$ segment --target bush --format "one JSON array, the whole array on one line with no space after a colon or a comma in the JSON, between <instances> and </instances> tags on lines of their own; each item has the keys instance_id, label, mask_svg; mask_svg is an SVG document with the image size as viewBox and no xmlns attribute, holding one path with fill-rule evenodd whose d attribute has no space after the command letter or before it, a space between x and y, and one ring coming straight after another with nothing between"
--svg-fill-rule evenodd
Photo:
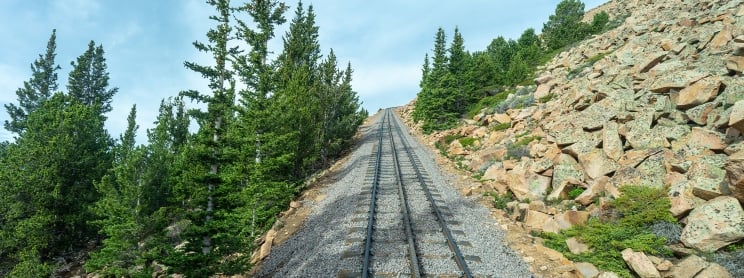
<instances>
[{"instance_id":1,"label":"bush","mask_svg":"<svg viewBox=\"0 0 744 278\"><path fill-rule=\"evenodd\" d=\"M744 277L744 259L744 250L740 249L741 250L730 252L721 252L715 253L711 255L710 260L722 266L728 270L733 277Z\"/></svg>"},{"instance_id":2,"label":"bush","mask_svg":"<svg viewBox=\"0 0 744 278\"><path fill-rule=\"evenodd\" d=\"M538 102L541 103L546 103L551 100L555 98L557 95L554 93L549 93L549 94L545 96L538 99Z\"/></svg>"},{"instance_id":3,"label":"bush","mask_svg":"<svg viewBox=\"0 0 744 278\"><path fill-rule=\"evenodd\" d=\"M462 148L474 147L475 141L477 140L476 138L468 137L464 137L459 139L460 144L464 147Z\"/></svg>"},{"instance_id":4,"label":"bush","mask_svg":"<svg viewBox=\"0 0 744 278\"><path fill-rule=\"evenodd\" d=\"M507 193L499 195L500 194L495 193L491 193L492 198L493 196L494 207L501 210L506 209L506 204L510 202L515 200L515 198L512 192L508 191Z\"/></svg>"},{"instance_id":5,"label":"bush","mask_svg":"<svg viewBox=\"0 0 744 278\"><path fill-rule=\"evenodd\" d=\"M504 101L508 95L508 91L504 91L494 95L483 98L478 101L478 102L471 106L467 114L467 116L471 119L476 115L480 113L480 111L486 108L494 106Z\"/></svg>"},{"instance_id":6,"label":"bush","mask_svg":"<svg viewBox=\"0 0 744 278\"><path fill-rule=\"evenodd\" d=\"M653 225L668 225L661 222L674 223L675 219L668 210L670 206L669 200L665 194L667 190L643 186L628 186L621 187L622 195L609 203L610 209L617 211L617 216L602 220L595 218L590 219L586 224L575 226L558 234L552 233L539 233L538 236L545 238L545 245L563 253L570 260L589 262L601 269L614 272L623 277L632 277L620 253L623 250L627 248L653 255L670 256L671 252L665 245L668 240L674 236L668 230L663 231L670 237L659 236L653 232ZM592 251L579 254L574 254L569 251L565 241L568 237L576 237L589 246ZM668 226L662 227L672 229Z\"/></svg>"},{"instance_id":7,"label":"bush","mask_svg":"<svg viewBox=\"0 0 744 278\"><path fill-rule=\"evenodd\" d=\"M580 195L585 191L585 189L580 187L575 187L568 192L568 198L572 200L579 196Z\"/></svg>"}]
</instances>

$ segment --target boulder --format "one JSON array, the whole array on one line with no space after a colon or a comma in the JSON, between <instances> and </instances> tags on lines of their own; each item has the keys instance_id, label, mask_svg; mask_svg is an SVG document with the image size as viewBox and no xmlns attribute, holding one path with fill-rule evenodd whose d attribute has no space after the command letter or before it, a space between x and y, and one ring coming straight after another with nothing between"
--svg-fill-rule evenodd
<instances>
[{"instance_id":1,"label":"boulder","mask_svg":"<svg viewBox=\"0 0 744 278\"><path fill-rule=\"evenodd\" d=\"M616 171L619 165L613 160L606 157L602 149L596 149L583 154L578 154L578 159L586 174L592 179L596 179L612 173Z\"/></svg>"},{"instance_id":2,"label":"boulder","mask_svg":"<svg viewBox=\"0 0 744 278\"><path fill-rule=\"evenodd\" d=\"M574 158L569 155L565 154L561 154L555 162L553 169L554 170L552 180L552 187L554 191L565 181L568 179L573 179L579 181L584 181L584 174L583 170L579 164Z\"/></svg>"},{"instance_id":3,"label":"boulder","mask_svg":"<svg viewBox=\"0 0 744 278\"><path fill-rule=\"evenodd\" d=\"M703 147L715 151L721 151L725 149L727 145L724 141L724 135L715 131L702 128L698 127L693 127L691 130L690 137L687 144L693 144L697 146Z\"/></svg>"},{"instance_id":4,"label":"boulder","mask_svg":"<svg viewBox=\"0 0 744 278\"><path fill-rule=\"evenodd\" d=\"M682 232L680 239L686 246L705 252L714 252L719 249L744 238L744 211L737 199L727 196L722 196L711 200L693 210L687 218L687 223Z\"/></svg>"},{"instance_id":5,"label":"boulder","mask_svg":"<svg viewBox=\"0 0 744 278\"><path fill-rule=\"evenodd\" d=\"M566 240L566 243L568 247L570 252L574 254L580 254L589 251L589 247L585 244L580 242L576 237L571 237Z\"/></svg>"},{"instance_id":6,"label":"boulder","mask_svg":"<svg viewBox=\"0 0 744 278\"><path fill-rule=\"evenodd\" d=\"M600 273L598 269L593 264L584 262L576 262L578 263L574 263L574 265L576 269L582 277L587 278L594 278L598 277Z\"/></svg>"},{"instance_id":7,"label":"boulder","mask_svg":"<svg viewBox=\"0 0 744 278\"><path fill-rule=\"evenodd\" d=\"M688 119L699 125L707 125L710 116L718 105L718 103L714 102L709 102L696 106L685 111L685 115L686 115Z\"/></svg>"},{"instance_id":8,"label":"boulder","mask_svg":"<svg viewBox=\"0 0 744 278\"><path fill-rule=\"evenodd\" d=\"M701 79L710 75L711 74L696 70L686 70L681 72L671 73L667 74L656 79L651 83L649 90L656 93L667 93L673 89L682 89L695 82Z\"/></svg>"},{"instance_id":9,"label":"boulder","mask_svg":"<svg viewBox=\"0 0 744 278\"><path fill-rule=\"evenodd\" d=\"M640 62L636 63L632 70L633 72L638 73L644 73L661 62L667 55L667 51L659 51L655 52L646 54L643 58L641 58Z\"/></svg>"},{"instance_id":10,"label":"boulder","mask_svg":"<svg viewBox=\"0 0 744 278\"><path fill-rule=\"evenodd\" d=\"M744 150L741 150L728 157L727 161L724 167L726 172L726 180L733 197L737 198L740 202L744 203Z\"/></svg>"},{"instance_id":11,"label":"boulder","mask_svg":"<svg viewBox=\"0 0 744 278\"><path fill-rule=\"evenodd\" d=\"M585 206L593 203L595 198L599 197L604 191L605 193L606 184L609 183L610 178L603 176L599 178L592 181L586 189L585 191L575 198L575 201Z\"/></svg>"},{"instance_id":12,"label":"boulder","mask_svg":"<svg viewBox=\"0 0 744 278\"><path fill-rule=\"evenodd\" d=\"M556 82L548 82L550 83L539 84L534 94L535 99L541 99L546 97L550 95L550 91L556 86Z\"/></svg>"},{"instance_id":13,"label":"boulder","mask_svg":"<svg viewBox=\"0 0 744 278\"><path fill-rule=\"evenodd\" d=\"M727 158L725 154L717 154L715 155L703 156L692 163L692 165L687 173L690 185L693 189L692 193L696 196L705 200L709 200L722 195L726 195L730 194L729 188L725 181L726 172L725 172L724 168Z\"/></svg>"},{"instance_id":14,"label":"boulder","mask_svg":"<svg viewBox=\"0 0 744 278\"><path fill-rule=\"evenodd\" d=\"M504 164L500 162L496 162L494 163L488 167L483 175L482 179L489 180L496 180L501 178L506 175L506 171L503 165Z\"/></svg>"},{"instance_id":15,"label":"boulder","mask_svg":"<svg viewBox=\"0 0 744 278\"><path fill-rule=\"evenodd\" d=\"M734 103L729 119L728 125L735 128L741 132L744 132L744 100L740 100L735 103Z\"/></svg>"},{"instance_id":16,"label":"boulder","mask_svg":"<svg viewBox=\"0 0 744 278\"><path fill-rule=\"evenodd\" d=\"M717 77L706 77L681 90L677 95L676 102L677 107L683 109L687 109L707 102L713 99L717 96L721 86L721 80Z\"/></svg>"},{"instance_id":17,"label":"boulder","mask_svg":"<svg viewBox=\"0 0 744 278\"><path fill-rule=\"evenodd\" d=\"M606 156L611 159L615 161L619 160L623 153L622 141L618 133L618 124L614 122L610 121L611 122L606 122L602 131L602 148Z\"/></svg>"},{"instance_id":18,"label":"boulder","mask_svg":"<svg viewBox=\"0 0 744 278\"><path fill-rule=\"evenodd\" d=\"M550 215L542 212L531 210L527 210L524 218L524 222L527 227L534 230L557 233L560 231L560 228Z\"/></svg>"},{"instance_id":19,"label":"boulder","mask_svg":"<svg viewBox=\"0 0 744 278\"><path fill-rule=\"evenodd\" d=\"M671 277L680 278L692 278L707 266L707 262L701 258L695 255L690 255L676 265L671 268L670 275Z\"/></svg>"},{"instance_id":20,"label":"boulder","mask_svg":"<svg viewBox=\"0 0 744 278\"><path fill-rule=\"evenodd\" d=\"M720 265L716 263L709 263L708 267L703 270L699 272L695 278L733 278L733 277L729 272L729 271Z\"/></svg>"},{"instance_id":21,"label":"boulder","mask_svg":"<svg viewBox=\"0 0 744 278\"><path fill-rule=\"evenodd\" d=\"M744 71L744 56L729 56L726 60L726 69L730 71L735 73L740 74Z\"/></svg>"},{"instance_id":22,"label":"boulder","mask_svg":"<svg viewBox=\"0 0 744 278\"><path fill-rule=\"evenodd\" d=\"M635 252L629 248L621 252L623 258L626 263L639 277L644 278L662 278L659 272L649 258L642 252Z\"/></svg>"},{"instance_id":23,"label":"boulder","mask_svg":"<svg viewBox=\"0 0 744 278\"><path fill-rule=\"evenodd\" d=\"M554 218L561 230L570 229L572 226L586 223L589 217L589 213L585 211L577 211L572 210L557 214Z\"/></svg>"},{"instance_id":24,"label":"boulder","mask_svg":"<svg viewBox=\"0 0 744 278\"><path fill-rule=\"evenodd\" d=\"M499 124L510 123L512 120L510 116L506 114L502 114L496 113L497 114L492 114L491 117L492 120Z\"/></svg>"}]
</instances>

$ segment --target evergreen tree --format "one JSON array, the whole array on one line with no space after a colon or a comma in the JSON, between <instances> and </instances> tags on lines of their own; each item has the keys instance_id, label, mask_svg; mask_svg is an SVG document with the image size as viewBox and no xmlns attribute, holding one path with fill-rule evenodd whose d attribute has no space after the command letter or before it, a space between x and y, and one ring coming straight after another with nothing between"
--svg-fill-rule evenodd
<instances>
[{"instance_id":1,"label":"evergreen tree","mask_svg":"<svg viewBox=\"0 0 744 278\"><path fill-rule=\"evenodd\" d=\"M32 76L28 81L24 82L24 86L16 91L18 98L18 106L11 103L5 105L10 117L10 121L6 120L4 125L7 130L19 134L23 132L25 128L25 121L28 115L40 106L56 91L58 87L56 71L62 68L55 63L56 53L56 30L53 30L51 35L48 41L46 51L44 55L39 55L39 58L31 64Z\"/></svg>"},{"instance_id":2,"label":"evergreen tree","mask_svg":"<svg viewBox=\"0 0 744 278\"><path fill-rule=\"evenodd\" d=\"M91 223L100 227L100 232L107 237L103 241L103 247L92 253L85 266L87 270L118 277L134 275L133 268L142 251L137 246L139 241L144 238L145 220L148 216L145 212L146 205L145 195L150 193L145 190L146 156L145 147L135 145L135 134L138 128L135 121L136 115L136 106L133 106L127 119L128 127L114 149L114 166L95 186L102 197L92 206L92 211L99 218Z\"/></svg>"},{"instance_id":3,"label":"evergreen tree","mask_svg":"<svg viewBox=\"0 0 744 278\"><path fill-rule=\"evenodd\" d=\"M315 15L311 4L306 12L300 1L290 24L289 31L283 36L284 48L277 61L278 65L277 88L273 111L276 111L276 122L284 124L277 126L277 132L286 136L289 141L284 143L290 148L283 153L292 155L293 164L291 172L291 179L299 180L313 170L319 154L319 141L317 136L320 122L318 118L320 107L318 96L318 62L320 58L320 46L318 40L318 28L315 24Z\"/></svg>"},{"instance_id":4,"label":"evergreen tree","mask_svg":"<svg viewBox=\"0 0 744 278\"><path fill-rule=\"evenodd\" d=\"M180 198L184 202L187 213L186 218L191 222L185 235L188 244L182 253L181 262L174 262L176 271L182 271L191 276L206 276L219 271L234 271L229 268L230 262L224 261L222 257L234 252L236 248L228 221L222 217L230 214L234 208L231 204L221 202L223 198L234 190L234 185L226 183L223 178L221 169L230 162L231 150L235 145L224 136L234 118L235 84L229 58L237 53L237 49L228 47L232 34L230 5L228 0L210 0L206 2L215 9L218 14L210 17L218 25L207 32L208 43L193 42L196 49L211 54L215 65L201 65L191 62L184 62L185 67L198 73L208 80L211 93L206 94L195 91L184 91L182 95L206 104L206 111L193 110L191 114L197 121L199 129L191 145L184 152L186 162L183 166L183 174L179 188Z\"/></svg>"},{"instance_id":5,"label":"evergreen tree","mask_svg":"<svg viewBox=\"0 0 744 278\"><path fill-rule=\"evenodd\" d=\"M99 198L93 184L102 177L111 164L110 151L111 140L103 127L103 118L99 113L100 107L83 105L75 99L58 93L46 101L29 115L26 121L26 129L13 147L9 148L2 172L3 190L8 202L3 202L2 219L4 223L0 231L0 248L11 277L31 275L36 276L48 276L55 263L53 259L70 250L76 250L84 246L96 233L86 222L93 217L86 208Z\"/></svg>"},{"instance_id":6,"label":"evergreen tree","mask_svg":"<svg viewBox=\"0 0 744 278\"><path fill-rule=\"evenodd\" d=\"M586 30L585 23L581 22L583 18L585 5L579 0L562 0L557 6L554 14L550 16L548 21L543 25L542 34L545 45L550 49L557 49L581 40L585 38L586 34L584 31Z\"/></svg>"},{"instance_id":7,"label":"evergreen tree","mask_svg":"<svg viewBox=\"0 0 744 278\"><path fill-rule=\"evenodd\" d=\"M111 102L113 97L119 88L109 88L109 75L107 71L107 66L102 45L96 46L94 41L90 41L88 48L82 55L77 58L76 62L70 62L73 69L70 73L67 86L68 94L84 105L97 106L101 115L111 111L112 109Z\"/></svg>"}]
</instances>

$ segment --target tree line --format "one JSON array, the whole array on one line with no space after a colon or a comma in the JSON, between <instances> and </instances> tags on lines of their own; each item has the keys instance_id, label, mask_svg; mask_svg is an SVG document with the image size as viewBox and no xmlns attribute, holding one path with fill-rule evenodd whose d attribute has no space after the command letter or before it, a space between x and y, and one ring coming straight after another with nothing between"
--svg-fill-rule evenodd
<instances>
[{"instance_id":1,"label":"tree line","mask_svg":"<svg viewBox=\"0 0 744 278\"><path fill-rule=\"evenodd\" d=\"M528 83L533 76L536 67L546 62L560 51L571 45L605 29L609 21L609 15L604 12L597 13L590 23L582 22L585 6L580 0L563 0L557 5L555 12L543 26L542 33L538 35L533 28L526 29L517 40L509 39L500 36L492 40L485 50L471 53L465 50L461 33L455 28L452 40L448 47L445 31L440 27L436 32L432 56L425 55L419 91L413 114L413 119L421 123L425 131L446 129L455 126L462 115L480 100L510 87Z\"/></svg>"},{"instance_id":2,"label":"tree line","mask_svg":"<svg viewBox=\"0 0 744 278\"><path fill-rule=\"evenodd\" d=\"M202 75L209 82L209 91L186 90L162 101L153 128L147 130L147 144L137 144L136 106L131 107L127 129L115 140L103 126L118 89L110 85L103 47L91 41L87 50L72 63L66 91L59 90L57 73L61 68L56 62L56 31L52 32L45 53L31 64L32 76L16 92L18 103L5 105L10 117L4 127L15 134L15 141L0 143L0 277L45 277L61 273L72 258L85 258L85 270L109 277L150 277L154 263L165 266L168 272L185 274L190 277L204 277L217 273L240 273L250 268L249 260L257 238L272 226L278 214L301 189L307 177L325 167L351 145L356 129L368 115L351 86L353 72L350 63L341 69L334 53L321 54L313 7L298 3L288 31L282 37L283 47L276 58L270 57L269 41L275 37L275 29L286 22L287 4L273 0L254 0L236 5L227 0L207 0L215 12L210 18L215 25L206 33L206 40L192 43L196 50L211 55L211 64L184 63L186 68ZM187 101L204 103L204 109L187 108ZM194 133L189 130L192 121L199 127Z\"/></svg>"}]
</instances>

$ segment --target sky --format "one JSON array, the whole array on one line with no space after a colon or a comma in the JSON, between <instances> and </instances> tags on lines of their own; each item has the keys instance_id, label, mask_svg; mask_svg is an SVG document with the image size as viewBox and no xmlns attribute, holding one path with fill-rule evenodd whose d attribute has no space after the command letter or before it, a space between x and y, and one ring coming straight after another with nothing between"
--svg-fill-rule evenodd
<instances>
[{"instance_id":1,"label":"sky","mask_svg":"<svg viewBox=\"0 0 744 278\"><path fill-rule=\"evenodd\" d=\"M15 91L31 76L30 64L44 52L52 29L57 29L57 63L63 68L59 73L59 89L65 91L71 62L84 52L91 40L103 46L110 76L109 85L120 89L113 101L113 111L109 113L106 127L116 139L126 127L126 118L132 105L137 105L138 142L146 141L146 129L152 128L161 99L177 95L179 91L194 89L207 92L207 80L183 67L184 60L210 64L210 58L192 47L194 41L205 41L205 34L214 25L208 18L214 11L202 0L132 0L126 1L104 0L0 0L0 104L17 103ZM380 108L404 105L414 98L418 91L424 55L432 51L436 31L440 26L445 30L449 44L455 28L460 29L467 51L481 51L497 36L515 39L527 28L534 28L538 33L561 0L377 0L373 1L351 0L304 0L304 5L313 5L319 30L319 41L324 55L332 48L342 68L350 61L354 71L352 85L366 109L373 112ZM294 14L297 1L286 0L290 7L285 16L288 22L279 28L270 46L275 53L281 52L281 40ZM606 0L584 0L587 10L602 4ZM13 135L0 127L0 141L12 140ZM0 107L0 124L9 119L4 107ZM233 0L235 6L245 0Z\"/></svg>"}]
</instances>

